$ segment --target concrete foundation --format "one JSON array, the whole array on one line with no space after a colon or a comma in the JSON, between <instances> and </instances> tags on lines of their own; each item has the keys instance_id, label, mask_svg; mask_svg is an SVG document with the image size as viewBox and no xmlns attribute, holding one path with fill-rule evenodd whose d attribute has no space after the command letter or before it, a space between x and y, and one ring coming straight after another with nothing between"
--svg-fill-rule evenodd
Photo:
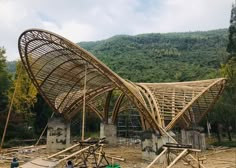
<instances>
[{"instance_id":1,"label":"concrete foundation","mask_svg":"<svg viewBox=\"0 0 236 168\"><path fill-rule=\"evenodd\" d=\"M64 149L70 146L70 123L66 123L64 119L62 118L53 118L48 121L47 138L47 150L51 152L53 152Z\"/></svg>"},{"instance_id":2,"label":"concrete foundation","mask_svg":"<svg viewBox=\"0 0 236 168\"><path fill-rule=\"evenodd\" d=\"M201 133L201 129L198 129L184 130L185 129L181 130L181 143L183 144L190 145L194 146L192 147L196 149L206 150L205 133Z\"/></svg>"},{"instance_id":3,"label":"concrete foundation","mask_svg":"<svg viewBox=\"0 0 236 168\"><path fill-rule=\"evenodd\" d=\"M141 146L142 144L142 159L144 159L150 161L154 160L158 154L159 155L161 153L161 149L164 144L168 143L172 143L172 141L169 137L165 135L161 136L151 132L144 132L142 135ZM159 159L159 163L163 163L165 159L165 156L164 156Z\"/></svg>"},{"instance_id":4,"label":"concrete foundation","mask_svg":"<svg viewBox=\"0 0 236 168\"><path fill-rule=\"evenodd\" d=\"M110 145L117 145L117 129L116 125L112 124L107 124L101 123L100 126L100 138L106 137L106 139Z\"/></svg>"}]
</instances>

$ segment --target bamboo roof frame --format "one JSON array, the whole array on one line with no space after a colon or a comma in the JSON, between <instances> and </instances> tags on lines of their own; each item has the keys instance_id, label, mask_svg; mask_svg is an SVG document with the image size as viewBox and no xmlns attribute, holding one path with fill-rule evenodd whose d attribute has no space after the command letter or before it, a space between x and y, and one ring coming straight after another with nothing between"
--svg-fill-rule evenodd
<instances>
[{"instance_id":1,"label":"bamboo roof frame","mask_svg":"<svg viewBox=\"0 0 236 168\"><path fill-rule=\"evenodd\" d=\"M187 82L163 83L134 83L122 78L110 69L103 63L90 53L78 45L71 42L63 37L48 31L37 29L29 29L22 33L19 38L18 45L20 56L24 66L36 88L45 100L55 112L63 115L66 120L71 120L82 109L84 80L85 76L85 65L87 70L86 77L86 107L95 112L103 122L108 122L109 114L109 106L114 92L118 90L120 95L117 99L111 115L112 121L115 122L119 113L125 110L130 103L140 113L143 129L152 129L158 131L162 134L171 129L177 124L183 127L188 127L201 121L201 120L212 107L223 91L227 79L221 78Z\"/></svg>"}]
</instances>

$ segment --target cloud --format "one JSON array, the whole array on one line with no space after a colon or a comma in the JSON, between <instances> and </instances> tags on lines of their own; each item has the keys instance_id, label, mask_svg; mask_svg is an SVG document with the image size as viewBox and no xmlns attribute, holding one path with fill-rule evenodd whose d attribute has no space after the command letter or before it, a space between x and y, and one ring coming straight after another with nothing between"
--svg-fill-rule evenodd
<instances>
[{"instance_id":1,"label":"cloud","mask_svg":"<svg viewBox=\"0 0 236 168\"><path fill-rule=\"evenodd\" d=\"M119 34L135 34L157 32L177 32L201 30L206 30L222 28L227 28L229 25L230 11L233 0L150 0L146 1L142 0L121 0L117 1L105 0L99 0L95 1L91 0L73 0L69 1L63 0L20 0L0 0L0 46L4 46L7 50L8 60L13 60L18 59L17 40L20 34L25 30L31 28L40 28L55 32L65 37L74 42L99 40Z\"/></svg>"},{"instance_id":2,"label":"cloud","mask_svg":"<svg viewBox=\"0 0 236 168\"><path fill-rule=\"evenodd\" d=\"M96 30L90 25L88 24L79 23L75 21L71 21L63 23L61 26L56 25L55 23L46 21L42 21L42 27L45 29L49 30L53 32L57 32L59 34L63 34L64 37L67 38L76 43L76 42L81 41L89 41L93 40L95 33Z\"/></svg>"},{"instance_id":3,"label":"cloud","mask_svg":"<svg viewBox=\"0 0 236 168\"><path fill-rule=\"evenodd\" d=\"M184 0L167 0L164 6L163 10L161 17L161 22L163 26L159 27L161 32L180 31L188 31L205 30L229 27L229 22L231 6L232 2L231 0L197 0L199 1L193 0L186 1Z\"/></svg>"}]
</instances>

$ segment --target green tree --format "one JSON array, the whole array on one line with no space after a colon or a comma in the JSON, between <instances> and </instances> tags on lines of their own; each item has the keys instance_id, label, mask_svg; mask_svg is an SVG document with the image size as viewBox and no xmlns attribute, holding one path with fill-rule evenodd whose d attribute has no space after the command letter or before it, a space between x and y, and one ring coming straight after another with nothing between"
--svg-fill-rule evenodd
<instances>
[{"instance_id":1,"label":"green tree","mask_svg":"<svg viewBox=\"0 0 236 168\"><path fill-rule=\"evenodd\" d=\"M53 112L53 111L50 107L45 101L39 93L37 95L37 102L34 104L33 111L35 113L34 130L36 134L41 134L41 133L46 125L47 125L48 120L52 114Z\"/></svg>"},{"instance_id":2,"label":"green tree","mask_svg":"<svg viewBox=\"0 0 236 168\"><path fill-rule=\"evenodd\" d=\"M7 92L9 88L11 82L9 74L8 74L6 66L7 66L6 62L6 58L5 53L6 55L6 50L2 47L0 47L0 111L2 111L6 110L6 109L8 102Z\"/></svg>"},{"instance_id":3,"label":"green tree","mask_svg":"<svg viewBox=\"0 0 236 168\"><path fill-rule=\"evenodd\" d=\"M230 53L229 58L230 60L232 57L236 57L236 9L235 5L233 5L231 11L230 27L229 28L229 42L227 47L227 51Z\"/></svg>"},{"instance_id":4,"label":"green tree","mask_svg":"<svg viewBox=\"0 0 236 168\"><path fill-rule=\"evenodd\" d=\"M227 55L226 63L222 65L220 71L223 77L227 78L227 81L225 89L220 101L219 102L218 107L219 113L218 111L219 116L218 116L224 124L228 134L229 140L232 141L231 134L232 127L234 124L234 128L236 127L235 123L236 123L236 76L236 8L234 4L231 11L230 27L229 28L229 41L228 43L227 50L229 53L228 57Z\"/></svg>"},{"instance_id":5,"label":"green tree","mask_svg":"<svg viewBox=\"0 0 236 168\"><path fill-rule=\"evenodd\" d=\"M222 75L226 78L227 78L227 81L224 92L222 96L216 109L218 109L218 114L217 112L218 117L215 118L222 120L218 122L223 122L225 127L227 131L229 140L232 141L231 135L232 127L233 125L235 129L236 127L236 103L235 105L236 99L236 63L235 58L231 57L231 58L226 64L222 65L221 69L220 70Z\"/></svg>"},{"instance_id":6,"label":"green tree","mask_svg":"<svg viewBox=\"0 0 236 168\"><path fill-rule=\"evenodd\" d=\"M37 91L30 79L27 73L23 67L22 63L19 60L17 63L16 72L15 76L14 85L9 92L9 98L12 99L12 96L15 88L16 92L14 98L13 108L15 112L25 113L26 114L30 114L33 107L37 100L36 95L37 95Z\"/></svg>"},{"instance_id":7,"label":"green tree","mask_svg":"<svg viewBox=\"0 0 236 168\"><path fill-rule=\"evenodd\" d=\"M222 73L228 80L226 87L226 92L229 104L230 104L232 112L233 112L233 117L236 123L236 7L234 4L231 11L231 17L229 31L229 41L228 45L227 50L229 53L229 57L226 63L222 68Z\"/></svg>"}]
</instances>

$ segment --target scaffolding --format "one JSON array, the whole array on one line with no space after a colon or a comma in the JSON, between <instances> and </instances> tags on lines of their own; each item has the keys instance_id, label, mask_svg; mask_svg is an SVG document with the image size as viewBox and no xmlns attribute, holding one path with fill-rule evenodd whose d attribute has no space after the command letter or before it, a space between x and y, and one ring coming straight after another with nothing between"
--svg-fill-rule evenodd
<instances>
[{"instance_id":1,"label":"scaffolding","mask_svg":"<svg viewBox=\"0 0 236 168\"><path fill-rule=\"evenodd\" d=\"M117 125L117 136L123 138L134 140L141 139L142 127L140 119L140 114L139 116L138 112L133 111L131 112L126 112L122 113L118 116Z\"/></svg>"}]
</instances>

